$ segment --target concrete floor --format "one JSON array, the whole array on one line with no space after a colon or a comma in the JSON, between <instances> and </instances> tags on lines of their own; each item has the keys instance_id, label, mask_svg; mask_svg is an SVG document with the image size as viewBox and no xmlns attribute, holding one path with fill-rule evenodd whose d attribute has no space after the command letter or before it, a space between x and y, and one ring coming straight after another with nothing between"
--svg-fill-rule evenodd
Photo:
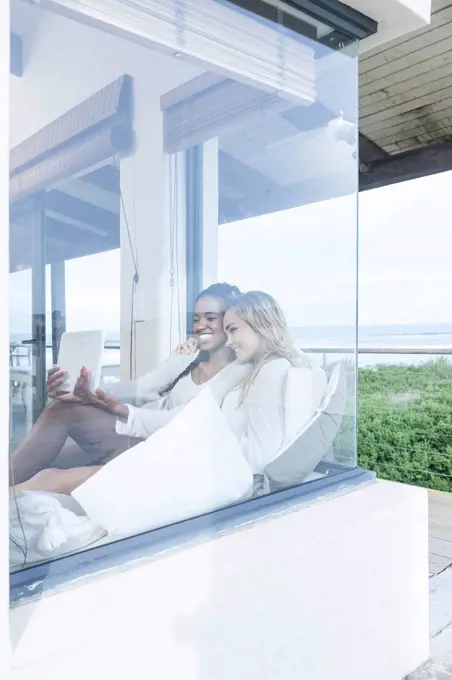
<instances>
[{"instance_id":1,"label":"concrete floor","mask_svg":"<svg viewBox=\"0 0 452 680\"><path fill-rule=\"evenodd\" d=\"M429 570L431 576L440 573L446 568L452 565L452 494L435 491L429 491Z\"/></svg>"},{"instance_id":2,"label":"concrete floor","mask_svg":"<svg viewBox=\"0 0 452 680\"><path fill-rule=\"evenodd\" d=\"M424 666L409 676L409 680L452 680L452 529L452 495L438 492L429 492L430 543L429 548L430 582L430 650L431 660Z\"/></svg>"},{"instance_id":3,"label":"concrete floor","mask_svg":"<svg viewBox=\"0 0 452 680\"><path fill-rule=\"evenodd\" d=\"M430 647L431 661L423 667L409 676L409 680L452 680L452 568L448 567L445 571L430 578Z\"/></svg>"}]
</instances>

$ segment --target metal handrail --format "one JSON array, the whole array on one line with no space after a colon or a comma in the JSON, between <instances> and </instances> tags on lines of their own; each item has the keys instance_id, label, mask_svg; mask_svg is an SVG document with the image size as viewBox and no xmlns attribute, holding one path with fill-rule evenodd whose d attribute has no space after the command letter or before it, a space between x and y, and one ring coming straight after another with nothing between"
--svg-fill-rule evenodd
<instances>
[{"instance_id":1,"label":"metal handrail","mask_svg":"<svg viewBox=\"0 0 452 680\"><path fill-rule=\"evenodd\" d=\"M358 354L396 355L452 355L452 346L446 347L395 347L391 348L371 347L361 347L356 350ZM307 353L337 354L354 353L355 347L314 347L310 348L301 346L298 348ZM106 344L103 349L120 350L120 343ZM52 349L52 345L45 345L48 349Z\"/></svg>"},{"instance_id":2,"label":"metal handrail","mask_svg":"<svg viewBox=\"0 0 452 680\"><path fill-rule=\"evenodd\" d=\"M443 347L431 347L408 347L380 348L364 347L358 348L357 353L362 354L393 355L404 355L408 354L415 355L452 355L452 347L444 348ZM300 347L305 353L321 353L325 354L332 353L354 353L356 348L338 347L332 347L328 348L322 347L306 348Z\"/></svg>"}]
</instances>

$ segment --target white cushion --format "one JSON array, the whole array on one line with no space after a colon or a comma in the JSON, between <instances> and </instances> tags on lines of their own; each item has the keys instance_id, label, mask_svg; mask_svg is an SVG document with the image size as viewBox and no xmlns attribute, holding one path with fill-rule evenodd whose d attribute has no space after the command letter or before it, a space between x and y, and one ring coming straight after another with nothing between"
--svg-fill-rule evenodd
<instances>
[{"instance_id":1,"label":"white cushion","mask_svg":"<svg viewBox=\"0 0 452 680\"><path fill-rule=\"evenodd\" d=\"M341 423L346 406L347 394L347 384L345 367L341 362L334 366L321 406L315 414L294 438L264 470L270 491L275 491L302 483L312 474L319 463L327 453L335 438Z\"/></svg>"},{"instance_id":2,"label":"white cushion","mask_svg":"<svg viewBox=\"0 0 452 680\"><path fill-rule=\"evenodd\" d=\"M151 437L115 458L73 492L73 497L78 501L94 524L117 536L125 536L143 532L206 513L241 500L252 494L253 484L252 472L241 451L238 441L232 433L210 389L206 386L176 417Z\"/></svg>"},{"instance_id":3,"label":"white cushion","mask_svg":"<svg viewBox=\"0 0 452 680\"><path fill-rule=\"evenodd\" d=\"M310 420L320 405L325 395L327 384L326 372L321 369L316 369L296 367L292 367L288 370L285 388L284 407L284 419L285 441L287 443L292 441L302 429Z\"/></svg>"},{"instance_id":4,"label":"white cushion","mask_svg":"<svg viewBox=\"0 0 452 680\"><path fill-rule=\"evenodd\" d=\"M22 568L36 562L46 560L50 558L54 559L89 546L104 535L105 531L95 526L85 515L74 499L67 495L37 491L23 491L10 498L9 528L10 542L10 568Z\"/></svg>"}]
</instances>

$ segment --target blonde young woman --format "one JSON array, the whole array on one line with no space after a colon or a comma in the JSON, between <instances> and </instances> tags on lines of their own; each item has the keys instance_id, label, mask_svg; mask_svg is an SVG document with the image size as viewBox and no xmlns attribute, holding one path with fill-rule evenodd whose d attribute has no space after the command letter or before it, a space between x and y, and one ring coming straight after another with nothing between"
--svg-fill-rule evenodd
<instances>
[{"instance_id":1,"label":"blonde young woman","mask_svg":"<svg viewBox=\"0 0 452 680\"><path fill-rule=\"evenodd\" d=\"M242 450L255 476L255 491L259 491L259 484L263 479L264 467L274 459L285 442L286 436L284 422L285 389L288 373L293 366L300 366L310 364L303 356L296 351L292 343L284 313L274 298L268 294L260 291L251 291L238 298L226 313L224 319L224 328L227 335L227 346L232 349L238 362L251 365L251 372L242 384L228 393L224 400L222 409L233 431L240 442Z\"/></svg>"},{"instance_id":2,"label":"blonde young woman","mask_svg":"<svg viewBox=\"0 0 452 680\"><path fill-rule=\"evenodd\" d=\"M275 458L285 441L284 412L284 401L287 376L291 367L305 364L304 358L293 347L283 311L274 298L268 294L260 291L251 291L237 297L225 313L223 321L225 333L227 337L226 345L234 353L237 365L242 365L244 377L232 386L228 373L219 373L209 381L209 387L220 406L233 432L239 441L243 452L255 476L262 476L265 465ZM144 422L140 421L139 429L130 430L129 434L143 438L153 435Z\"/></svg>"}]
</instances>

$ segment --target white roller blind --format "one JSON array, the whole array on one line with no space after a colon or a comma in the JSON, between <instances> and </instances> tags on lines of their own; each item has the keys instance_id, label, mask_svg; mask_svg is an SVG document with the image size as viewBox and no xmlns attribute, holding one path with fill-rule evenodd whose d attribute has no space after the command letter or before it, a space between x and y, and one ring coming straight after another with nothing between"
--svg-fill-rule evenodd
<instances>
[{"instance_id":1,"label":"white roller blind","mask_svg":"<svg viewBox=\"0 0 452 680\"><path fill-rule=\"evenodd\" d=\"M178 89L185 95L183 86L169 93L166 97L162 97L162 107L164 111L164 148L169 153L185 150L209 139L226 134L230 131L235 131L241 126L251 127L262 122L262 116L279 113L293 106L292 102L274 93L269 93L230 79L223 79L213 85L209 84L204 88L189 96L181 96L180 101L172 101L178 96ZM201 76L190 83L200 83L204 80L209 80L207 73L207 78Z\"/></svg>"},{"instance_id":2,"label":"white roller blind","mask_svg":"<svg viewBox=\"0 0 452 680\"><path fill-rule=\"evenodd\" d=\"M175 55L193 60L204 65L206 69L213 70L252 86L307 104L315 101L315 62L313 45L305 38L239 9L235 6L215 0L42 0L43 6L114 31L151 46L163 48Z\"/></svg>"}]
</instances>

